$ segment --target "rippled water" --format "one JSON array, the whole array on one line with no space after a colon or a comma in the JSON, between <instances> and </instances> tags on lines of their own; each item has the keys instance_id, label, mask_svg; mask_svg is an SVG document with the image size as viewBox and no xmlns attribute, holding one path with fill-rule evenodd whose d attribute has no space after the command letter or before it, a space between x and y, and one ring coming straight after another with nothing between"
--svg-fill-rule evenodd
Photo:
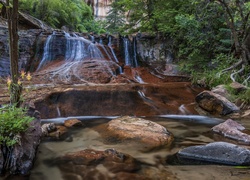
<instances>
[{"instance_id":1,"label":"rippled water","mask_svg":"<svg viewBox=\"0 0 250 180\"><path fill-rule=\"evenodd\" d=\"M216 179L223 180L250 179L250 168L240 168L231 166L211 165L171 165L166 162L169 155L173 155L180 149L193 145L201 145L220 140L221 139L216 139L210 131L211 127L221 122L221 120L207 117L195 116L185 116L167 115L169 116L153 117L144 117L144 119L155 121L165 127L174 134L175 140L171 146L148 152L142 151L142 147L139 143L135 144L123 142L111 142L105 139L101 135L105 132L104 125L111 119L116 117L95 117L91 116L87 117L78 117L85 124L84 128L70 131L71 142L63 141L43 141L39 147L38 158L30 177L31 180L58 180L63 179L60 170L55 166L51 166L50 161L54 158L65 154L65 153L78 151L86 149L103 150L111 148L115 149L120 152L128 154L137 159L145 165L142 166L149 168L157 173L160 171L166 171L170 175L165 179L177 179L184 180L201 179L208 180ZM247 128L250 129L250 124L248 120L240 122ZM60 123L65 119L53 119L54 122ZM102 171L103 174L108 173L99 167L98 171Z\"/></svg>"}]
</instances>

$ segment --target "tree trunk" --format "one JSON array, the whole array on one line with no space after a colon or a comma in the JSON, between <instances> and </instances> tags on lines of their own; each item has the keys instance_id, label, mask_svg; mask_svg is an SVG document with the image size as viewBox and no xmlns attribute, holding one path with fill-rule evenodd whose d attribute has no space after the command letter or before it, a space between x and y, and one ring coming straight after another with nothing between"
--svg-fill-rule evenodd
<instances>
[{"instance_id":1,"label":"tree trunk","mask_svg":"<svg viewBox=\"0 0 250 180\"><path fill-rule=\"evenodd\" d=\"M18 38L19 40L18 31L18 0L13 0L13 8L10 7L10 5L9 0L6 0L7 12L8 25L9 37L9 45L10 63L11 80L12 80L10 87L10 103L13 105L20 106L20 99L22 88L21 84L18 84L18 79L19 75L18 68Z\"/></svg>"}]
</instances>

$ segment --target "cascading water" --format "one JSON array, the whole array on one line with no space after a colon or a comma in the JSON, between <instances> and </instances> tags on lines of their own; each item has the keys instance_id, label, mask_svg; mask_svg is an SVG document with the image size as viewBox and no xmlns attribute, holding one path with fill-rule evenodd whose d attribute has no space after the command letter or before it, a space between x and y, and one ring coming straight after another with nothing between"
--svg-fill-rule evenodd
<instances>
[{"instance_id":1,"label":"cascading water","mask_svg":"<svg viewBox=\"0 0 250 180\"><path fill-rule=\"evenodd\" d=\"M86 59L103 59L103 56L100 50L90 41L82 37L80 37L75 34L74 33L72 37L69 33L65 33L65 37L67 42L66 44L66 48L65 59L69 61L78 61Z\"/></svg>"},{"instance_id":2,"label":"cascading water","mask_svg":"<svg viewBox=\"0 0 250 180\"><path fill-rule=\"evenodd\" d=\"M136 67L138 66L137 55L136 43L136 39L134 37L133 40L133 46L132 46L130 41L127 37L123 37L122 39L123 43L123 49L125 64L127 66Z\"/></svg>"},{"instance_id":3,"label":"cascading water","mask_svg":"<svg viewBox=\"0 0 250 180\"><path fill-rule=\"evenodd\" d=\"M130 43L128 39L129 38L123 38L124 53L125 65L130 66L132 65L132 63L129 49L130 45Z\"/></svg>"},{"instance_id":4,"label":"cascading water","mask_svg":"<svg viewBox=\"0 0 250 180\"><path fill-rule=\"evenodd\" d=\"M112 47L112 38L110 35L108 38L109 42L108 40L108 46L114 58L117 63L119 62Z\"/></svg>"},{"instance_id":5,"label":"cascading water","mask_svg":"<svg viewBox=\"0 0 250 180\"><path fill-rule=\"evenodd\" d=\"M107 56L109 60L112 60L112 58L107 50L103 44L103 42L101 38L100 39L99 44L100 46L103 50Z\"/></svg>"},{"instance_id":6,"label":"cascading water","mask_svg":"<svg viewBox=\"0 0 250 180\"><path fill-rule=\"evenodd\" d=\"M55 31L50 35L49 35L44 46L44 50L42 59L37 69L38 70L48 62L52 60L53 55L53 51L51 51L51 47L53 44L53 40L55 35Z\"/></svg>"}]
</instances>

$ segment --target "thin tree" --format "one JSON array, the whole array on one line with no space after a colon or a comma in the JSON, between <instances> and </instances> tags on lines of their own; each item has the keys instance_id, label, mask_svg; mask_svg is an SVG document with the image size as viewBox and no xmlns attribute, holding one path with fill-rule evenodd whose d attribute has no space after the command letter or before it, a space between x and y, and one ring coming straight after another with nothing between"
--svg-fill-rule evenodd
<instances>
[{"instance_id":1,"label":"thin tree","mask_svg":"<svg viewBox=\"0 0 250 180\"><path fill-rule=\"evenodd\" d=\"M10 65L11 80L10 87L10 101L11 105L20 106L20 99L22 88L21 84L18 83L19 72L18 71L18 42L19 38L18 33L18 5L19 1L17 0L13 0L12 4L12 8L11 8L9 0L6 0L8 26L9 38L9 45Z\"/></svg>"}]
</instances>

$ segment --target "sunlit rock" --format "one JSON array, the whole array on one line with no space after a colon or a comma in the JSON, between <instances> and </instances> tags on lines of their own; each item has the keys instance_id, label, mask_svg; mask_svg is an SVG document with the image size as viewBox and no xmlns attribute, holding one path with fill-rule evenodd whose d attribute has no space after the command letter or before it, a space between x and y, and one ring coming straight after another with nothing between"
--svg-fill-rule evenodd
<instances>
[{"instance_id":1,"label":"sunlit rock","mask_svg":"<svg viewBox=\"0 0 250 180\"><path fill-rule=\"evenodd\" d=\"M127 140L136 142L144 144L144 147L146 147L146 149L151 149L159 147L166 145L170 145L173 140L173 135L164 127L154 122L146 120L145 119L126 116L125 116L113 120L108 123L107 130L110 136L119 140Z\"/></svg>"},{"instance_id":2,"label":"sunlit rock","mask_svg":"<svg viewBox=\"0 0 250 180\"><path fill-rule=\"evenodd\" d=\"M250 144L250 135L247 134L240 131L242 131L246 129L240 124L235 121L229 119L223 123L220 124L213 127L212 130L212 131L220 134L228 138L232 139L245 143Z\"/></svg>"},{"instance_id":3,"label":"sunlit rock","mask_svg":"<svg viewBox=\"0 0 250 180\"><path fill-rule=\"evenodd\" d=\"M207 111L212 114L226 115L231 113L238 112L239 112L240 109L233 103L228 100L224 97L218 94L214 93L210 91L204 91L197 95L195 99L199 106L203 109Z\"/></svg>"},{"instance_id":4,"label":"sunlit rock","mask_svg":"<svg viewBox=\"0 0 250 180\"><path fill-rule=\"evenodd\" d=\"M210 143L206 145L196 146L192 146L185 148L181 150L177 153L177 156L181 163L186 164L200 164L204 163L215 164L236 165L250 165L250 150L247 149L230 143L222 142L213 142L215 143Z\"/></svg>"},{"instance_id":5,"label":"sunlit rock","mask_svg":"<svg viewBox=\"0 0 250 180\"><path fill-rule=\"evenodd\" d=\"M64 126L69 127L67 128L74 127L82 127L83 125L83 124L80 120L76 119L69 119L64 121Z\"/></svg>"}]
</instances>

